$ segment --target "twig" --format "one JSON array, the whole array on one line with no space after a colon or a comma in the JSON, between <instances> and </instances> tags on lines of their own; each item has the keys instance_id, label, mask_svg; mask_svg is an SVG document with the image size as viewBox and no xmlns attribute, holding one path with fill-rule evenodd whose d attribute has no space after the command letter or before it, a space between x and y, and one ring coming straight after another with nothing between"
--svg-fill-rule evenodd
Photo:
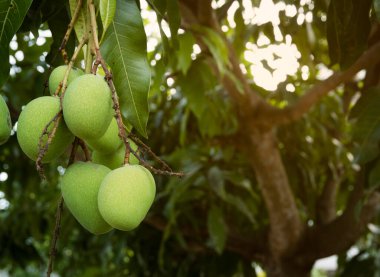
<instances>
[{"instance_id":1,"label":"twig","mask_svg":"<svg viewBox=\"0 0 380 277\"><path fill-rule=\"evenodd\" d=\"M63 208L63 205L64 201L62 196L61 195L58 205L56 213L56 218L54 230L53 237L51 244L49 255L49 260L47 273L47 277L51 277L50 276L53 270L53 265L54 259L56 255L56 247L58 239L60 234L61 224L61 220Z\"/></svg>"},{"instance_id":2,"label":"twig","mask_svg":"<svg viewBox=\"0 0 380 277\"><path fill-rule=\"evenodd\" d=\"M316 103L330 91L336 88L340 84L348 81L354 77L357 72L374 64L379 61L380 57L379 53L380 51L380 43L378 43L362 54L362 55L354 64L345 71L335 73L327 79L315 85L304 94L294 105L281 109L272 109L267 113L263 113L262 116L268 119L275 124L287 124L300 118Z\"/></svg>"},{"instance_id":3,"label":"twig","mask_svg":"<svg viewBox=\"0 0 380 277\"><path fill-rule=\"evenodd\" d=\"M89 0L89 8L91 19L91 24L94 43L95 48L96 58L92 71L96 72L98 65L101 65L105 73L105 78L110 88L113 105L116 115L116 120L118 125L119 135L126 147L125 153L124 164L129 164L129 157L131 152L138 158L142 165L154 173L164 175L181 177L184 176L184 173L178 173L171 170L169 166L161 161L169 170L163 170L157 169L152 166L143 160L130 146L128 140L128 136L124 127L120 110L120 106L115 86L114 85L111 72L109 71L105 62L101 54L99 44L97 33L96 22L96 17L94 5L93 0ZM152 152L155 159L159 159L150 149L148 149Z\"/></svg>"},{"instance_id":4,"label":"twig","mask_svg":"<svg viewBox=\"0 0 380 277\"><path fill-rule=\"evenodd\" d=\"M57 243L59 238L61 226L61 220L63 209L64 200L62 196L61 196L59 200L57 209L56 214L56 218L54 230L50 248L49 255L49 260L48 264L47 277L51 277L50 276L53 270L53 265L57 250ZM75 156L77 151L79 140L80 139L76 138L72 144L72 148L68 164L69 167L75 160Z\"/></svg>"},{"instance_id":5,"label":"twig","mask_svg":"<svg viewBox=\"0 0 380 277\"><path fill-rule=\"evenodd\" d=\"M81 49L88 39L86 35L81 41L74 53L69 63L62 82L62 91L60 97L60 108L56 115L48 122L43 131L39 139L38 148L39 146L39 151L38 156L36 162L36 167L41 179L45 180L46 178L42 164L43 157L44 157L54 137L58 127L60 120L62 117L62 102L67 86L67 82L70 71ZM53 128L50 133L48 129L53 122L54 124ZM46 135L48 136L47 140L45 144L43 144L43 139Z\"/></svg>"},{"instance_id":6,"label":"twig","mask_svg":"<svg viewBox=\"0 0 380 277\"><path fill-rule=\"evenodd\" d=\"M65 51L65 47L67 43L71 33L79 16L80 11L82 4L83 1L82 0L78 0L77 3L74 13L70 22L61 44L58 50L60 51L66 64L68 64L67 52Z\"/></svg>"},{"instance_id":7,"label":"twig","mask_svg":"<svg viewBox=\"0 0 380 277\"><path fill-rule=\"evenodd\" d=\"M81 40L76 49L69 63L68 64L64 77L62 81L62 91L60 96L61 100L61 106L62 104L62 100L65 92L67 88L67 83L69 74L74 64L74 63L78 56L81 50L88 40L88 38L86 34Z\"/></svg>"},{"instance_id":8,"label":"twig","mask_svg":"<svg viewBox=\"0 0 380 277\"><path fill-rule=\"evenodd\" d=\"M41 179L45 180L46 178L43 167L42 162L43 158L48 150L49 145L51 144L52 140L54 137L58 127L60 120L62 117L62 111L60 108L60 111L48 122L39 138L39 142L38 145L39 151L38 156L36 162L36 167ZM48 136L45 144L43 144L43 139L46 135ZM48 130L51 124L54 124L52 129L50 133Z\"/></svg>"},{"instance_id":9,"label":"twig","mask_svg":"<svg viewBox=\"0 0 380 277\"><path fill-rule=\"evenodd\" d=\"M172 170L167 163L166 163L161 159L151 150L149 146L148 146L139 139L135 134L131 133L129 133L128 137L137 144L141 146L142 146L143 150L147 152L148 154L154 158L154 160L158 162L162 165L163 169L167 170L171 172Z\"/></svg>"},{"instance_id":10,"label":"twig","mask_svg":"<svg viewBox=\"0 0 380 277\"><path fill-rule=\"evenodd\" d=\"M111 95L113 103L113 107L115 111L116 115L116 119L118 126L119 132L119 136L122 140L126 147L125 153L124 164L128 164L129 162L130 148L126 132L124 127L120 110L120 106L118 98L114 84L113 85L112 75L108 69L102 56L100 50L98 38L97 34L96 21L96 17L94 4L92 0L89 0L89 8L91 20L91 24L94 43L96 56L96 60L94 64L93 72L96 72L95 64L101 65L106 75L106 80L111 90Z\"/></svg>"},{"instance_id":11,"label":"twig","mask_svg":"<svg viewBox=\"0 0 380 277\"><path fill-rule=\"evenodd\" d=\"M72 149L70 155L68 163L68 165L72 165L70 164L74 163L77 150L79 141L80 139L77 137L76 136L72 145Z\"/></svg>"},{"instance_id":12,"label":"twig","mask_svg":"<svg viewBox=\"0 0 380 277\"><path fill-rule=\"evenodd\" d=\"M79 139L78 138L78 143L82 149L85 155L86 162L87 161L91 161L91 156L87 146L84 142L83 140Z\"/></svg>"}]
</instances>

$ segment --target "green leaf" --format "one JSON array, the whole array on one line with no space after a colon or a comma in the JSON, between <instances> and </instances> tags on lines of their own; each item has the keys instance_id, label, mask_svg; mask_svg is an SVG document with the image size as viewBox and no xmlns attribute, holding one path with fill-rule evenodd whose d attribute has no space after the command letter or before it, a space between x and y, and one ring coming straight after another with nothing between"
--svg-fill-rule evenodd
<instances>
[{"instance_id":1,"label":"green leaf","mask_svg":"<svg viewBox=\"0 0 380 277\"><path fill-rule=\"evenodd\" d=\"M167 16L171 35L171 39L174 49L178 49L178 39L177 41L178 34L178 30L180 26L181 21L178 4L177 0L167 0Z\"/></svg>"},{"instance_id":2,"label":"green leaf","mask_svg":"<svg viewBox=\"0 0 380 277\"><path fill-rule=\"evenodd\" d=\"M227 227L224 221L223 214L220 208L216 206L212 206L208 213L208 223L207 221L208 230L210 238L212 245L218 254L222 253L224 249L227 237Z\"/></svg>"},{"instance_id":3,"label":"green leaf","mask_svg":"<svg viewBox=\"0 0 380 277\"><path fill-rule=\"evenodd\" d=\"M85 10L86 1L83 1L82 7L79 13L78 19L77 20L74 26L74 29L78 40L79 42L82 38L86 30L86 17ZM69 2L71 17L73 17L77 4L77 0L69 0Z\"/></svg>"},{"instance_id":4,"label":"green leaf","mask_svg":"<svg viewBox=\"0 0 380 277\"><path fill-rule=\"evenodd\" d=\"M103 26L103 33L102 37L104 36L108 28L112 21L113 21L116 9L116 0L100 0L100 4L99 6L101 18Z\"/></svg>"},{"instance_id":5,"label":"green leaf","mask_svg":"<svg viewBox=\"0 0 380 277\"><path fill-rule=\"evenodd\" d=\"M27 12L33 0L0 0L0 59L4 62L0 68L0 88L4 84L7 79L9 75L9 44L13 37L20 27Z\"/></svg>"},{"instance_id":6,"label":"green leaf","mask_svg":"<svg viewBox=\"0 0 380 277\"><path fill-rule=\"evenodd\" d=\"M179 39L179 48L177 52L177 57L178 61L177 64L177 68L182 71L182 72L185 76L192 62L191 55L193 50L193 46L195 42L195 40L192 34L188 32L184 34L179 36L178 41Z\"/></svg>"},{"instance_id":7,"label":"green leaf","mask_svg":"<svg viewBox=\"0 0 380 277\"><path fill-rule=\"evenodd\" d=\"M136 128L142 136L147 137L146 128L149 114L148 105L148 95L150 84L150 69L147 61L146 42L146 37L140 12L134 0L118 0L115 16L106 33L101 48L101 53L111 68L116 89L120 98L121 105L123 113L128 121Z\"/></svg>"},{"instance_id":8,"label":"green leaf","mask_svg":"<svg viewBox=\"0 0 380 277\"><path fill-rule=\"evenodd\" d=\"M368 90L367 90L359 100L351 112L350 117L355 119L353 126L353 139L359 143L359 145L355 152L356 161L359 163L366 163L376 158L379 152L378 144L380 140L380 115L379 111L380 101L380 88L373 88Z\"/></svg>"},{"instance_id":9,"label":"green leaf","mask_svg":"<svg viewBox=\"0 0 380 277\"><path fill-rule=\"evenodd\" d=\"M367 40L370 30L370 20L369 16L372 2L372 0L365 0L361 1L353 0L335 0L330 2L327 20L327 35L330 59L332 64L339 63L343 69L352 64L361 54L367 48Z\"/></svg>"},{"instance_id":10,"label":"green leaf","mask_svg":"<svg viewBox=\"0 0 380 277\"><path fill-rule=\"evenodd\" d=\"M226 69L229 65L228 48L222 37L216 32L213 30L209 28L201 26L197 26L196 25L195 30L199 31L202 35L202 39L209 49L215 60L216 61L219 72L223 75L225 73Z\"/></svg>"}]
</instances>

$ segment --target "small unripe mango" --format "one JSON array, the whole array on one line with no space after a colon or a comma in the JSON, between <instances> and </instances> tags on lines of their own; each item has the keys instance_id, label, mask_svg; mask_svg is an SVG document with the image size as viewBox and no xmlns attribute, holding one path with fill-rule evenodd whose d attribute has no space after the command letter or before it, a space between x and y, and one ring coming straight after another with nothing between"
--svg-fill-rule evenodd
<instances>
[{"instance_id":1,"label":"small unripe mango","mask_svg":"<svg viewBox=\"0 0 380 277\"><path fill-rule=\"evenodd\" d=\"M30 159L35 160L37 159L39 151L39 139L45 127L54 117L59 112L60 106L60 102L59 98L50 96L43 96L45 97L40 97L33 100L26 105L19 116L17 127L17 138L20 146L23 151ZM63 119L61 118L54 137L42 161L46 163L58 158L73 141L74 137L67 127ZM47 135L45 135L42 141L44 146L47 141ZM51 132L54 126L52 122L47 130Z\"/></svg>"},{"instance_id":2,"label":"small unripe mango","mask_svg":"<svg viewBox=\"0 0 380 277\"><path fill-rule=\"evenodd\" d=\"M89 146L93 149L100 153L105 154L110 154L114 152L121 146L122 142L118 135L118 126L115 118L113 118L107 130L103 136L98 139L94 140L88 140L86 141Z\"/></svg>"},{"instance_id":3,"label":"small unripe mango","mask_svg":"<svg viewBox=\"0 0 380 277\"><path fill-rule=\"evenodd\" d=\"M98 194L98 205L100 213L106 222L113 227L120 230L127 231L134 229L140 224L145 217L153 202L155 197L156 189L154 179L151 173L143 167L139 165L127 165L114 170L107 174L100 186Z\"/></svg>"},{"instance_id":4,"label":"small unripe mango","mask_svg":"<svg viewBox=\"0 0 380 277\"><path fill-rule=\"evenodd\" d=\"M104 154L96 150L92 152L92 160L96 163L104 165L111 169L115 169L120 167L122 166L124 162L125 152L125 146L123 143L114 153L106 154ZM129 163L133 165L139 164L139 161L131 152L129 160ZM133 150L136 151L137 149L137 145L133 142L129 140L130 145Z\"/></svg>"},{"instance_id":5,"label":"small unripe mango","mask_svg":"<svg viewBox=\"0 0 380 277\"><path fill-rule=\"evenodd\" d=\"M54 95L59 85L59 83L63 81L66 71L68 67L67 65L63 65L54 69L51 73L49 77L49 90L51 95ZM76 78L84 74L85 73L81 70L82 69L72 68L69 73L67 81L67 85L68 85Z\"/></svg>"},{"instance_id":6,"label":"small unripe mango","mask_svg":"<svg viewBox=\"0 0 380 277\"><path fill-rule=\"evenodd\" d=\"M104 166L88 162L76 162L67 168L60 182L62 194L67 207L81 225L90 232L97 235L105 233L113 228L105 222L100 213L98 207L98 191L102 181L111 170Z\"/></svg>"},{"instance_id":7,"label":"small unripe mango","mask_svg":"<svg viewBox=\"0 0 380 277\"><path fill-rule=\"evenodd\" d=\"M12 127L9 110L3 98L0 95L0 145L4 144L9 138L11 133Z\"/></svg>"},{"instance_id":8,"label":"small unripe mango","mask_svg":"<svg viewBox=\"0 0 380 277\"><path fill-rule=\"evenodd\" d=\"M91 74L86 74L78 77L70 83L65 93L63 101L63 112L66 123L71 132L78 137L87 140L91 140L98 139L104 135L113 117L114 112L112 108L112 102L110 89L102 77Z\"/></svg>"}]
</instances>

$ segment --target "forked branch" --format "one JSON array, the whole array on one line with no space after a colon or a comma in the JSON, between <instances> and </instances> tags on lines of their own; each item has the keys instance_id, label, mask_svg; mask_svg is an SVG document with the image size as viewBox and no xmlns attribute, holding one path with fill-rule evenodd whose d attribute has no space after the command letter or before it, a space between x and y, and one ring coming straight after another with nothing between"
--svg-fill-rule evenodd
<instances>
[{"instance_id":1,"label":"forked branch","mask_svg":"<svg viewBox=\"0 0 380 277\"><path fill-rule=\"evenodd\" d=\"M353 65L343 72L337 72L325 80L315 85L304 94L295 104L283 109L272 109L267 113L262 115L263 121L266 118L274 124L287 124L297 120L305 114L329 92L342 83L349 81L361 70L369 67L379 62L380 60L380 43L377 43L361 55L357 61Z\"/></svg>"}]
</instances>

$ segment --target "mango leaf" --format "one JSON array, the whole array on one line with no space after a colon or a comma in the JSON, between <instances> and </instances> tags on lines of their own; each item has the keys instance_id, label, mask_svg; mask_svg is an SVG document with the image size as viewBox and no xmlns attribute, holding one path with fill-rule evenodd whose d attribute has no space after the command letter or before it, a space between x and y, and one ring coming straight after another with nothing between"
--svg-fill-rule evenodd
<instances>
[{"instance_id":1,"label":"mango leaf","mask_svg":"<svg viewBox=\"0 0 380 277\"><path fill-rule=\"evenodd\" d=\"M120 98L122 111L126 118L137 130L142 136L147 137L146 126L149 114L148 105L148 95L150 84L150 78L151 74L147 59L146 44L146 37L140 12L134 0L118 0L115 16L106 33L101 48L101 52L106 61L111 68L116 89Z\"/></svg>"},{"instance_id":2,"label":"mango leaf","mask_svg":"<svg viewBox=\"0 0 380 277\"><path fill-rule=\"evenodd\" d=\"M208 230L212 246L216 251L219 255L223 252L227 238L227 227L224 221L223 214L220 208L216 206L212 206L208 213L208 223L207 221Z\"/></svg>"},{"instance_id":3,"label":"mango leaf","mask_svg":"<svg viewBox=\"0 0 380 277\"><path fill-rule=\"evenodd\" d=\"M74 29L78 40L79 42L82 38L85 32L86 28L86 19L85 8L83 8L86 4L86 1L83 1L82 8L79 13L78 19L77 20L74 26ZM77 4L77 0L69 0L69 4L70 8L71 18L73 17Z\"/></svg>"},{"instance_id":4,"label":"mango leaf","mask_svg":"<svg viewBox=\"0 0 380 277\"><path fill-rule=\"evenodd\" d=\"M206 44L215 60L216 61L219 72L223 75L226 71L226 67L229 67L229 63L228 50L227 46L223 39L218 33L211 29L206 27L201 26L197 26L193 28L202 34L202 39L205 44Z\"/></svg>"},{"instance_id":5,"label":"mango leaf","mask_svg":"<svg viewBox=\"0 0 380 277\"><path fill-rule=\"evenodd\" d=\"M178 30L180 26L181 20L179 10L178 1L176 0L167 0L167 14L168 22L171 34L171 39L174 49L178 49L178 39L177 41L178 34Z\"/></svg>"},{"instance_id":6,"label":"mango leaf","mask_svg":"<svg viewBox=\"0 0 380 277\"><path fill-rule=\"evenodd\" d=\"M114 17L116 9L116 0L100 0L100 4L99 6L101 18L103 26L103 33L102 37L103 37L112 21Z\"/></svg>"},{"instance_id":7,"label":"mango leaf","mask_svg":"<svg viewBox=\"0 0 380 277\"><path fill-rule=\"evenodd\" d=\"M370 30L370 18L369 18L372 0L365 0L361 1L353 0L335 0L330 2L327 19L327 35L330 59L332 64L339 63L342 68L345 68L352 64L361 54L367 48L367 40Z\"/></svg>"},{"instance_id":8,"label":"mango leaf","mask_svg":"<svg viewBox=\"0 0 380 277\"><path fill-rule=\"evenodd\" d=\"M192 62L191 55L193 50L193 46L195 42L195 40L192 34L188 32L184 34L179 36L178 41L179 39L179 48L177 51L177 57L178 61L177 64L177 68L182 71L182 72L185 76Z\"/></svg>"},{"instance_id":9,"label":"mango leaf","mask_svg":"<svg viewBox=\"0 0 380 277\"><path fill-rule=\"evenodd\" d=\"M380 88L372 88L363 93L363 95L352 110L349 117L355 120L353 124L353 139L359 143L359 145L354 153L355 155L356 162L361 163L366 163L374 159L379 154L380 130L380 115L379 111L380 101Z\"/></svg>"},{"instance_id":10,"label":"mango leaf","mask_svg":"<svg viewBox=\"0 0 380 277\"><path fill-rule=\"evenodd\" d=\"M7 79L9 75L9 44L13 37L20 27L27 12L33 0L0 0L0 58L3 62L2 66L0 66L0 89Z\"/></svg>"}]
</instances>

